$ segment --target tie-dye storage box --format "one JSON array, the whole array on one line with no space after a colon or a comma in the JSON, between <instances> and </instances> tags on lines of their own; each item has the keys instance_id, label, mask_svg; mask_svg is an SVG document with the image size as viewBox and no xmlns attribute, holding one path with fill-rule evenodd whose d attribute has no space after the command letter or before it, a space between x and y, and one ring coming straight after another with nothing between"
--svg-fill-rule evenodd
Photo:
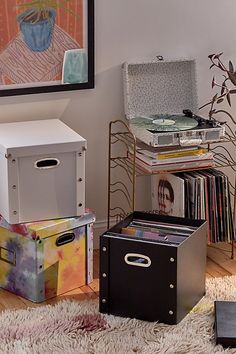
<instances>
[{"instance_id":1,"label":"tie-dye storage box","mask_svg":"<svg viewBox=\"0 0 236 354\"><path fill-rule=\"evenodd\" d=\"M8 224L2 217L0 220L0 287L5 289L34 302L41 302L49 298L53 297L89 283L93 281L93 223L95 219L94 215L90 212L86 212L83 216L77 217L43 221L21 224Z\"/></svg>"}]
</instances>

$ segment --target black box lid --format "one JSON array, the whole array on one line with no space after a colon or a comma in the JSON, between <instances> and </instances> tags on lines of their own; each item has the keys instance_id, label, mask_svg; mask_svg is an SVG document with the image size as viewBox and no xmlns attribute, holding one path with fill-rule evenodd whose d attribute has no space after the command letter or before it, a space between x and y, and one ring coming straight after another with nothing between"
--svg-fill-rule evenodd
<instances>
[{"instance_id":1,"label":"black box lid","mask_svg":"<svg viewBox=\"0 0 236 354\"><path fill-rule=\"evenodd\" d=\"M215 334L216 344L220 344L224 347L236 347L236 302L230 301L216 301L214 302L215 314Z\"/></svg>"}]
</instances>

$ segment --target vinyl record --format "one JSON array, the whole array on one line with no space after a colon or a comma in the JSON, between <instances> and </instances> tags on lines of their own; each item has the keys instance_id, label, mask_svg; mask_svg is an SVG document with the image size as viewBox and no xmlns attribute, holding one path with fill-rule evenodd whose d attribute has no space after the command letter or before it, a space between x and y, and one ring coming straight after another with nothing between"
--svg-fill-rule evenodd
<instances>
[{"instance_id":1,"label":"vinyl record","mask_svg":"<svg viewBox=\"0 0 236 354\"><path fill-rule=\"evenodd\" d=\"M143 128L153 132L165 132L178 131L189 130L194 128L198 126L198 123L196 119L187 117L182 115L166 115L168 114L163 115L159 114L161 115L155 115L138 117L134 118L131 120L131 124L135 126L136 127Z\"/></svg>"}]
</instances>

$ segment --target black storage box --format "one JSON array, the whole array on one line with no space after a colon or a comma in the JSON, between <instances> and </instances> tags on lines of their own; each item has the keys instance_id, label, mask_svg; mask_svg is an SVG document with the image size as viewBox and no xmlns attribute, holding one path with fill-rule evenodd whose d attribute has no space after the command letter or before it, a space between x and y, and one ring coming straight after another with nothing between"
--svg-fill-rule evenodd
<instances>
[{"instance_id":1,"label":"black storage box","mask_svg":"<svg viewBox=\"0 0 236 354\"><path fill-rule=\"evenodd\" d=\"M224 347L231 347L236 348L236 302L230 301L214 301L215 319L215 336L216 344L220 344Z\"/></svg>"},{"instance_id":2,"label":"black storage box","mask_svg":"<svg viewBox=\"0 0 236 354\"><path fill-rule=\"evenodd\" d=\"M100 240L100 312L121 316L151 321L157 321L169 324L176 324L184 318L205 293L206 248L207 244L207 222L203 220L192 220L184 218L165 216L136 211L101 235ZM160 223L169 227L174 231L178 227L183 233L184 237L178 236L176 243L129 235L124 235L122 228L126 228L135 220L144 220L148 223ZM187 228L191 231L186 234ZM169 235L172 240L176 238Z\"/></svg>"}]
</instances>

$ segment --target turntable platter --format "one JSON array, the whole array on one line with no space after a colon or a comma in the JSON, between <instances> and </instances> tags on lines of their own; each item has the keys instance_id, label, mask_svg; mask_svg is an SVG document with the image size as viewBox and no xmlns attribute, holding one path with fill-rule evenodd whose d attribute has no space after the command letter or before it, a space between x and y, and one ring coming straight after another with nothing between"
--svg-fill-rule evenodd
<instances>
[{"instance_id":1,"label":"turntable platter","mask_svg":"<svg viewBox=\"0 0 236 354\"><path fill-rule=\"evenodd\" d=\"M156 115L144 116L133 118L130 123L136 127L143 128L153 132L167 132L178 131L189 130L197 127L198 123L196 119L184 116L185 115L163 115L159 114L161 115Z\"/></svg>"}]
</instances>

